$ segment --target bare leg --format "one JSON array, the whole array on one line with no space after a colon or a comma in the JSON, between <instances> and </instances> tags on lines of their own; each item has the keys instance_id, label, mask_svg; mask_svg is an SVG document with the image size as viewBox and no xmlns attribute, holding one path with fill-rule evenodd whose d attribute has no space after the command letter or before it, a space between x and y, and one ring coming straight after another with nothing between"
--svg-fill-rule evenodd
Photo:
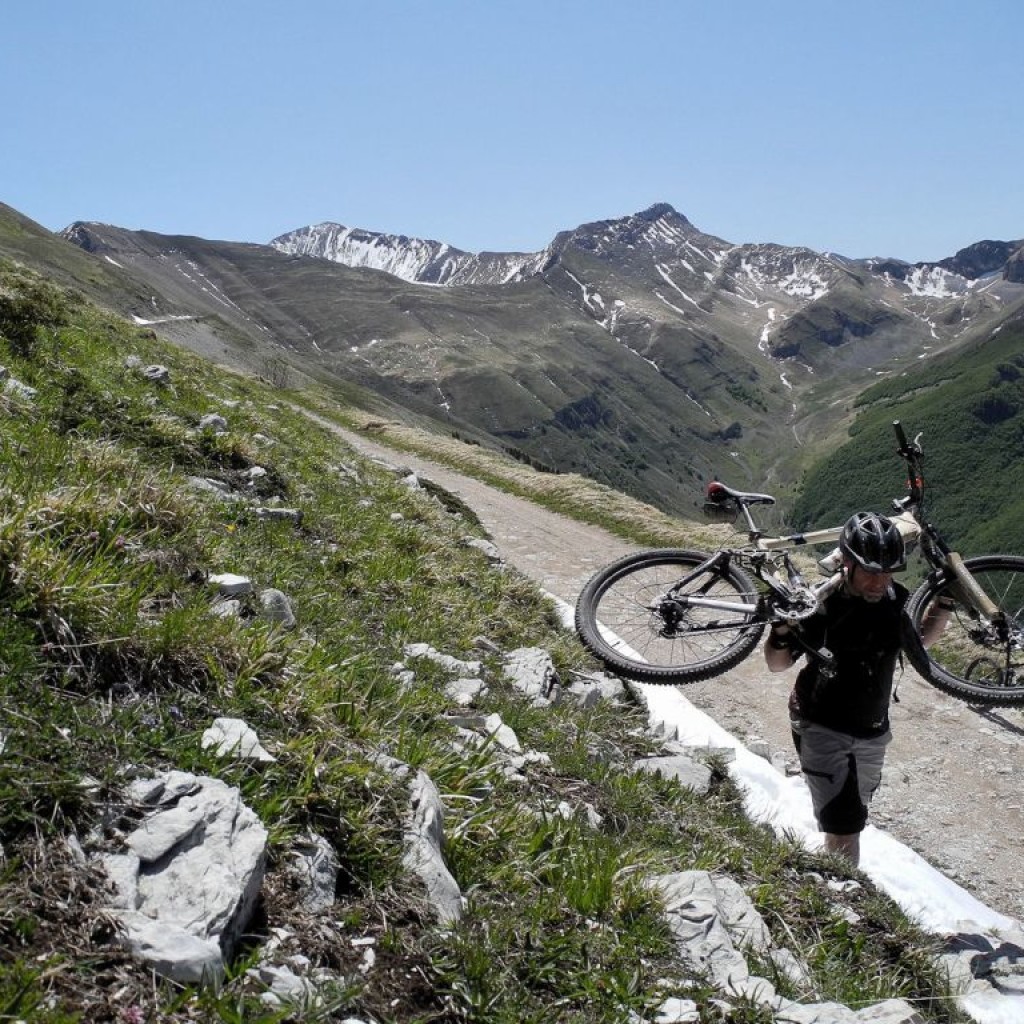
<instances>
[{"instance_id":1,"label":"bare leg","mask_svg":"<svg viewBox=\"0 0 1024 1024\"><path fill-rule=\"evenodd\" d=\"M845 858L855 867L859 866L860 852L860 837L858 833L844 835L824 833L824 848L826 852L836 854Z\"/></svg>"}]
</instances>

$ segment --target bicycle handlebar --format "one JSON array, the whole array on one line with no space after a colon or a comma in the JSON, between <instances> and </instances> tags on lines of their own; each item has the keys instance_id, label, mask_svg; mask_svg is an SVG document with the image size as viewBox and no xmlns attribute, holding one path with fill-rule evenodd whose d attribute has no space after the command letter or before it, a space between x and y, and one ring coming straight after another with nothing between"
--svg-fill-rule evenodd
<instances>
[{"instance_id":1,"label":"bicycle handlebar","mask_svg":"<svg viewBox=\"0 0 1024 1024\"><path fill-rule=\"evenodd\" d=\"M895 419L892 424L898 444L898 454L906 461L909 475L908 482L908 494L911 501L915 504L920 504L923 499L924 482L921 465L923 457L923 453L920 445L916 439L912 442L908 441L904 430L901 421Z\"/></svg>"},{"instance_id":2,"label":"bicycle handlebar","mask_svg":"<svg viewBox=\"0 0 1024 1024\"><path fill-rule=\"evenodd\" d=\"M908 443L901 421L895 420L893 423L893 427L899 446L901 453L908 448Z\"/></svg>"}]
</instances>

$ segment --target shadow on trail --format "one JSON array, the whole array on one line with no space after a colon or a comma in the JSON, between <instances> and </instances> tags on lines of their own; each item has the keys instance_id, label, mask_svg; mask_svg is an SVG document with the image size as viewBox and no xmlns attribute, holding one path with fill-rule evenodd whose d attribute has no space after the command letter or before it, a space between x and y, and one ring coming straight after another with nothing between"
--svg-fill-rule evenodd
<instances>
[{"instance_id":1,"label":"shadow on trail","mask_svg":"<svg viewBox=\"0 0 1024 1024\"><path fill-rule=\"evenodd\" d=\"M1004 717L1005 713L1004 709L996 708L980 705L969 704L969 710L1003 731L1024 737L1024 726L1015 723Z\"/></svg>"}]
</instances>

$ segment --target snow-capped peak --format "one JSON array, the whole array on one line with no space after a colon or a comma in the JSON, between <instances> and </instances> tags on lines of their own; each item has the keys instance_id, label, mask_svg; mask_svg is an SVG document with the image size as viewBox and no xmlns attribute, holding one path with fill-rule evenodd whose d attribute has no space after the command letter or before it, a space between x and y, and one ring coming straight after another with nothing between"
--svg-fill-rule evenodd
<instances>
[{"instance_id":1,"label":"snow-capped peak","mask_svg":"<svg viewBox=\"0 0 1024 1024\"><path fill-rule=\"evenodd\" d=\"M545 253L470 253L441 242L347 227L338 223L327 222L295 230L273 239L270 244L281 252L323 258L348 266L381 270L408 281L434 285L501 284L523 279L537 272L545 260Z\"/></svg>"}]
</instances>

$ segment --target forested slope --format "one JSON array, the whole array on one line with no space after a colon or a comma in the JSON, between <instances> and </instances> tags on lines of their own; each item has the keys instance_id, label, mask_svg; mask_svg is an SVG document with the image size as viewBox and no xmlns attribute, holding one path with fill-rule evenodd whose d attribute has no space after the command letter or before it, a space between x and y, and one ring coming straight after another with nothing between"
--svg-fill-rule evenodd
<instances>
[{"instance_id":1,"label":"forested slope","mask_svg":"<svg viewBox=\"0 0 1024 1024\"><path fill-rule=\"evenodd\" d=\"M807 472L793 515L800 527L833 525L860 507L887 511L891 499L904 493L903 463L896 457L892 420L901 419L909 436L920 433L926 457L926 499L930 517L964 553L1024 552L1024 357L1024 318L1018 314L956 354L923 365L918 371L882 381L862 394L856 404L860 411L850 431L851 439Z\"/></svg>"}]
</instances>

